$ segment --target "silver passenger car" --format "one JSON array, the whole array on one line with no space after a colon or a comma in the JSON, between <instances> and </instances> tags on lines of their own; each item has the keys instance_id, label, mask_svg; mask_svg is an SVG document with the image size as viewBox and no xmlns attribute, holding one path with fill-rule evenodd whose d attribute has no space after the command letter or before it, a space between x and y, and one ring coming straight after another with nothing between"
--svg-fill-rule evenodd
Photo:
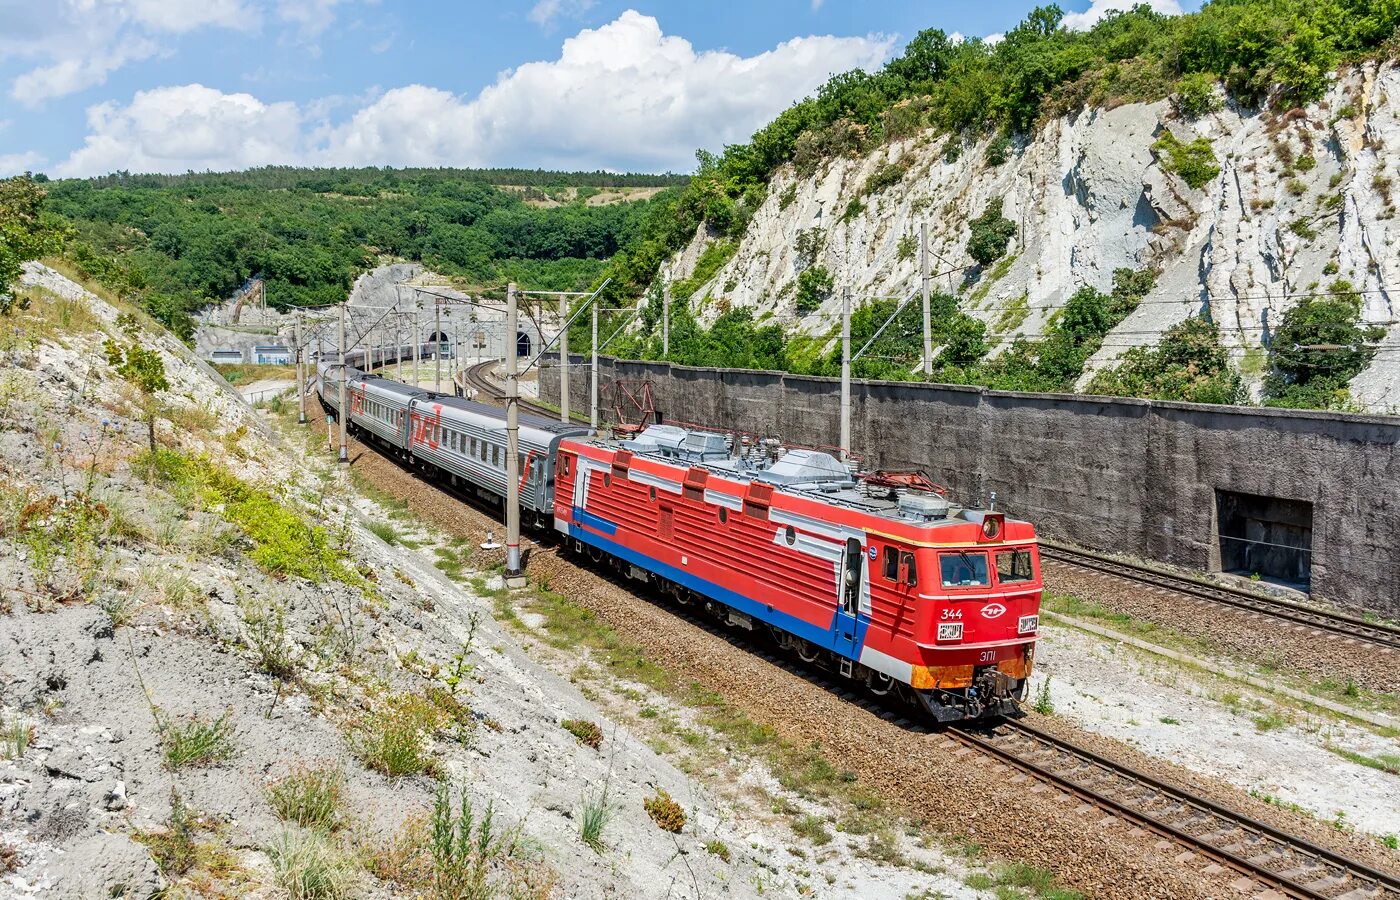
<instances>
[{"instance_id":1,"label":"silver passenger car","mask_svg":"<svg viewBox=\"0 0 1400 900\"><path fill-rule=\"evenodd\" d=\"M415 461L432 465L448 474L454 484L467 483L484 496L503 497L506 489L505 413L503 409L464 399L445 397L413 398L410 404L409 451ZM586 427L570 425L522 413L519 418L519 471L521 475L521 507L543 517L552 515L554 496L554 470L559 443L565 437L586 436L591 432Z\"/></svg>"}]
</instances>

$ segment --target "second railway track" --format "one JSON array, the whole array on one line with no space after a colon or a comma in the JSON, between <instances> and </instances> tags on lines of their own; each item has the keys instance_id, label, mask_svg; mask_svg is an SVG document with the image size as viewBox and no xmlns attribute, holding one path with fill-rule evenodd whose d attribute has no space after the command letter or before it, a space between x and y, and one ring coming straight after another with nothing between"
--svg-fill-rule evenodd
<instances>
[{"instance_id":1,"label":"second railway track","mask_svg":"<svg viewBox=\"0 0 1400 900\"><path fill-rule=\"evenodd\" d=\"M1282 599L1221 585L1206 584L1196 580L1112 559L1093 553L1042 543L1042 558L1049 562L1102 574L1285 621L1337 637L1400 651L1400 628L1339 613L1327 611Z\"/></svg>"},{"instance_id":2,"label":"second railway track","mask_svg":"<svg viewBox=\"0 0 1400 900\"><path fill-rule=\"evenodd\" d=\"M504 404L504 387L490 376L498 361L489 360L469 367L464 370L464 378L466 385L486 395L477 399L497 405ZM518 401L521 409L531 414L547 418L557 418L560 413L547 407L532 402L527 398L521 397Z\"/></svg>"},{"instance_id":3,"label":"second railway track","mask_svg":"<svg viewBox=\"0 0 1400 900\"><path fill-rule=\"evenodd\" d=\"M1252 818L1020 722L1008 721L986 729L958 727L949 730L953 739L1049 783L1114 816L1136 822L1139 826L1209 857L1285 897L1313 900L1400 900L1400 877L1377 870Z\"/></svg>"},{"instance_id":4,"label":"second railway track","mask_svg":"<svg viewBox=\"0 0 1400 900\"><path fill-rule=\"evenodd\" d=\"M1003 721L991 727L962 727L946 729L946 737L1080 800L1083 814L1096 810L1132 824L1240 874L1236 887L1241 896L1305 898L1309 900L1400 900L1400 878L1236 811L1224 805L1018 721ZM759 655L873 711L884 709L879 700L854 694L823 671L795 669L798 663L760 651ZM466 382L482 392L487 402L499 402L502 389L489 378L490 362L469 368ZM723 629L684 610L670 606L672 612L706 630L732 640ZM904 728L912 725L887 708L882 714ZM1081 828L1101 827L1101 820L1084 817ZM554 416L551 410L522 403L525 408ZM926 730L915 723L912 730Z\"/></svg>"}]
</instances>

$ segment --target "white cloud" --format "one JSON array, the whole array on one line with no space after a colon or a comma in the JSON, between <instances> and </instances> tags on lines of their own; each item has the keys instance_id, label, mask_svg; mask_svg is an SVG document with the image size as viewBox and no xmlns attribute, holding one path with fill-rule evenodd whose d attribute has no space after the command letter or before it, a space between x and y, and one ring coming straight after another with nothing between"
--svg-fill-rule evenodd
<instances>
[{"instance_id":1,"label":"white cloud","mask_svg":"<svg viewBox=\"0 0 1400 900\"><path fill-rule=\"evenodd\" d=\"M982 38L983 43L989 46L994 46L1004 40L1005 36L1005 32L998 32L987 35Z\"/></svg>"},{"instance_id":2,"label":"white cloud","mask_svg":"<svg viewBox=\"0 0 1400 900\"><path fill-rule=\"evenodd\" d=\"M335 18L336 12L335 7L341 4L344 0L279 0L277 9L278 19L296 25L303 36L313 36L318 35L331 25Z\"/></svg>"},{"instance_id":3,"label":"white cloud","mask_svg":"<svg viewBox=\"0 0 1400 900\"><path fill-rule=\"evenodd\" d=\"M546 28L552 26L559 17L578 18L594 5L594 0L538 0L527 14L527 18L532 22Z\"/></svg>"},{"instance_id":4,"label":"white cloud","mask_svg":"<svg viewBox=\"0 0 1400 900\"><path fill-rule=\"evenodd\" d=\"M43 163L44 159L40 154L31 151L11 154L0 154L0 178L8 177L35 170Z\"/></svg>"},{"instance_id":5,"label":"white cloud","mask_svg":"<svg viewBox=\"0 0 1400 900\"><path fill-rule=\"evenodd\" d=\"M133 20L151 29L174 33L183 33L202 27L211 26L239 30L251 30L257 27L261 17L258 9L240 0L128 0L120 1L109 5L126 8ZM84 1L83 6L91 5Z\"/></svg>"},{"instance_id":6,"label":"white cloud","mask_svg":"<svg viewBox=\"0 0 1400 900\"><path fill-rule=\"evenodd\" d=\"M100 174L123 169L138 172L178 172L209 169L230 170L272 163L294 163L305 158L302 116L294 103L265 103L246 93L228 94L197 84L138 92L128 106L121 107L109 102L88 108L89 131L85 144L54 170L60 176Z\"/></svg>"},{"instance_id":7,"label":"white cloud","mask_svg":"<svg viewBox=\"0 0 1400 900\"><path fill-rule=\"evenodd\" d=\"M11 95L27 106L35 106L49 99L65 96L93 86L105 83L108 74L131 62L147 59L159 53L159 46L151 40L137 37L115 47L109 52L99 52L81 57L69 57L51 65L37 67L16 77L11 87Z\"/></svg>"},{"instance_id":8,"label":"white cloud","mask_svg":"<svg viewBox=\"0 0 1400 900\"><path fill-rule=\"evenodd\" d=\"M812 11L816 12L820 10L824 4L825 0L811 0L810 5Z\"/></svg>"},{"instance_id":9,"label":"white cloud","mask_svg":"<svg viewBox=\"0 0 1400 900\"><path fill-rule=\"evenodd\" d=\"M473 99L421 84L403 86L357 102L357 111L338 122L327 121L335 105L264 104L249 94L225 94L197 85L141 92L125 108L108 103L90 109L87 143L57 169L62 175L93 175L117 169L166 172L296 162L335 165L512 165L573 169L691 170L696 146L714 149L744 140L794 100L814 90L834 72L878 66L889 54L893 39L876 36L841 38L829 36L796 38L750 58L722 51L698 51L683 38L663 35L656 19L629 10L604 27L584 30L565 41L557 60L530 63L506 72Z\"/></svg>"},{"instance_id":10,"label":"white cloud","mask_svg":"<svg viewBox=\"0 0 1400 900\"><path fill-rule=\"evenodd\" d=\"M1178 0L1092 0L1090 8L1083 12L1067 13L1061 23L1070 30L1082 31L1089 29L1111 11L1127 11L1139 3L1146 2L1156 12L1171 15L1180 15L1183 11Z\"/></svg>"},{"instance_id":11,"label":"white cloud","mask_svg":"<svg viewBox=\"0 0 1400 900\"><path fill-rule=\"evenodd\" d=\"M739 142L796 99L816 88L832 73L856 67L874 68L888 55L892 40L879 37L807 37L790 40L767 52L746 58L722 51L697 52L684 38L663 35L656 19L629 10L604 27L584 30L564 42L559 60L529 63L505 74L469 102L441 90L418 85L392 90L335 131L327 147L327 161L432 164L513 164L580 169L599 167L690 170L694 149Z\"/></svg>"},{"instance_id":12,"label":"white cloud","mask_svg":"<svg viewBox=\"0 0 1400 900\"><path fill-rule=\"evenodd\" d=\"M344 0L52 0L46 4L29 0L0 0L0 63L12 59L33 61L33 67L17 75L9 86L9 96L30 107L104 83L109 74L129 64L169 52L168 41L198 29L210 27L251 33L260 29L270 4L277 3L277 19L310 36L318 33L333 21L335 6Z\"/></svg>"}]
</instances>

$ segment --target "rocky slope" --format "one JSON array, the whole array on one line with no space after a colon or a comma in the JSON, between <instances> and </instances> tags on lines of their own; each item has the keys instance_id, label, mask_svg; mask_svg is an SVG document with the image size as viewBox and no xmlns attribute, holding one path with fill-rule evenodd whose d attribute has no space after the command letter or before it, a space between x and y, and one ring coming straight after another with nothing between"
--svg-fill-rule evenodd
<instances>
[{"instance_id":1,"label":"rocky slope","mask_svg":"<svg viewBox=\"0 0 1400 900\"><path fill-rule=\"evenodd\" d=\"M171 336L146 323L135 334L163 363L170 386L157 396L156 439L169 460L152 474L141 396L106 362L104 340L129 340L116 307L48 268L30 264L23 281L32 304L0 332L0 897L95 898L169 896L325 897L460 896L434 884L446 871L491 885L470 896L601 897L800 896L821 878L829 896L859 896L873 883L902 894L923 889L973 897L960 880L974 865L933 848L906 851L920 863L864 860L844 844L825 847L819 861L797 846L786 821L757 808L770 794L746 789L724 798L647 736L608 716L590 698L604 671L581 647L558 650L563 677L528 654L517 637L528 596L505 594L494 576L502 551L480 550L362 495L323 451L323 432L299 429L290 413L265 418ZM494 849L453 867L434 857L427 823L442 785L463 789L477 815L494 810ZM686 822L673 833L656 826L643 806L660 789L680 803ZM315 828L311 793L291 793L310 773L335 784L331 815ZM581 837L582 820L590 805L608 810L594 848ZM739 760L762 784L777 781L761 763ZM814 822L836 816L812 800Z\"/></svg>"},{"instance_id":2,"label":"rocky slope","mask_svg":"<svg viewBox=\"0 0 1400 900\"><path fill-rule=\"evenodd\" d=\"M903 296L918 288L919 262L909 238L927 221L935 271L958 270L937 280L936 288L956 292L1003 344L1016 335L1036 336L1075 290L1086 283L1106 292L1116 267L1159 269L1156 287L1134 313L1109 334L1090 371L1138 344L1152 343L1171 325L1208 307L1241 371L1257 385L1264 364L1263 343L1298 297L1343 277L1365 293L1363 319L1389 328L1383 351L1351 387L1357 403L1380 412L1400 406L1400 330L1394 292L1400 281L1394 190L1400 190L1400 66L1367 64L1336 78L1320 103L1284 114L1225 108L1192 120L1176 114L1168 101L1089 110L1047 122L1025 145L1013 145L1000 166L988 161L989 138L974 145L931 132L886 145L863 157L833 159L809 177L787 167L777 174L732 259L689 299L710 320L729 305L746 306L808 333L826 334L839 319L840 285L850 284L854 297ZM1005 258L984 270L968 269L969 223L998 197L1018 230ZM1209 141L1220 173L1194 189L1154 145L1167 131L1187 145L1200 136ZM795 279L806 265L824 265L839 288L816 312L801 316L794 307ZM689 277L711 238L702 231L662 272L672 282ZM868 194L867 179L893 165L904 171L897 184ZM803 232L817 235L817 249L810 259L799 258L798 243Z\"/></svg>"}]
</instances>

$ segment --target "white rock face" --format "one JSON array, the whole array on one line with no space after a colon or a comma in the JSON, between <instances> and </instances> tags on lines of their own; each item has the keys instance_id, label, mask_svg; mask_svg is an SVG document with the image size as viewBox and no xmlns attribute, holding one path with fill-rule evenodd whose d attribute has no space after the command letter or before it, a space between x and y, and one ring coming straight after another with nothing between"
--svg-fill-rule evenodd
<instances>
[{"instance_id":1,"label":"white rock face","mask_svg":"<svg viewBox=\"0 0 1400 900\"><path fill-rule=\"evenodd\" d=\"M1283 314L1301 297L1343 278L1365 294L1363 319L1389 330L1381 354L1351 386L1356 404L1373 411L1393 411L1400 403L1400 337L1394 293L1400 279L1394 192L1399 195L1400 66L1390 63L1364 65L1337 78L1322 101L1288 115L1227 108L1196 120L1182 119L1164 102L1095 109L1049 122L998 167L986 162L987 140L950 155L950 138L930 132L881 147L864 158L838 158L807 178L788 167L776 174L734 257L689 299L705 321L728 306L742 305L807 334L828 334L840 316L840 285L849 284L856 299L906 295L919 287L919 261L900 240L928 222L933 269L936 289L956 292L1004 346L1017 335L1037 336L1073 292L1085 283L1106 291L1116 268L1159 270L1156 287L1092 357L1084 380L1132 346L1156 343L1162 332L1188 316L1209 310L1241 371L1256 389L1265 370L1265 349ZM971 222L997 197L1019 230L1003 260L979 273L966 251ZM1187 144L1201 136L1210 140L1221 173L1197 190L1163 166L1152 146L1166 130ZM795 282L803 264L824 265L839 288L816 312L800 315L794 307ZM689 276L710 238L702 232L662 270L672 283ZM865 180L886 164L908 162L902 181L874 195L864 195ZM795 250L801 231L822 229L815 259L802 261ZM865 207L846 215L856 199Z\"/></svg>"}]
</instances>

